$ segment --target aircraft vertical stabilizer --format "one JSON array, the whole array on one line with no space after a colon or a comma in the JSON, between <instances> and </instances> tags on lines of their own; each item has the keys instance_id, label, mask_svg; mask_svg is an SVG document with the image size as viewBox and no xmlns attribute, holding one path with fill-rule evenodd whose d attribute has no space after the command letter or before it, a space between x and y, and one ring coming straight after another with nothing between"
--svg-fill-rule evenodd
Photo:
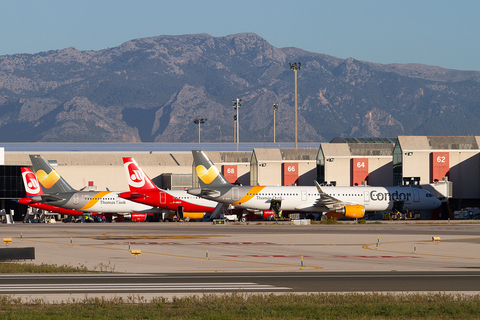
<instances>
[{"instance_id":1,"label":"aircraft vertical stabilizer","mask_svg":"<svg viewBox=\"0 0 480 320\"><path fill-rule=\"evenodd\" d=\"M43 193L38 180L36 176L30 169L25 167L21 167L21 171L24 184L27 196L33 196L42 195Z\"/></svg>"},{"instance_id":2,"label":"aircraft vertical stabilizer","mask_svg":"<svg viewBox=\"0 0 480 320\"><path fill-rule=\"evenodd\" d=\"M148 191L156 191L160 190L157 187L144 172L138 165L135 160L131 157L123 157L124 166L129 186L131 192Z\"/></svg>"},{"instance_id":3,"label":"aircraft vertical stabilizer","mask_svg":"<svg viewBox=\"0 0 480 320\"><path fill-rule=\"evenodd\" d=\"M48 194L59 193L72 192L77 191L71 187L53 168L42 156L38 155L30 155L30 158L40 185L44 193Z\"/></svg>"},{"instance_id":4,"label":"aircraft vertical stabilizer","mask_svg":"<svg viewBox=\"0 0 480 320\"><path fill-rule=\"evenodd\" d=\"M234 186L228 182L225 178L218 170L215 166L203 151L194 150L192 152L196 171L199 181L201 188L208 188L229 187Z\"/></svg>"}]
</instances>

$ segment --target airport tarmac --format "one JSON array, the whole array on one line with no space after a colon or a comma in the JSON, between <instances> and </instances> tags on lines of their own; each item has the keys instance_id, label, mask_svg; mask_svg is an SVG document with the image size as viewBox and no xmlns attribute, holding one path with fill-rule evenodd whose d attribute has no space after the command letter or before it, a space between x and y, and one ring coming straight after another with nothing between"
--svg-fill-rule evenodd
<instances>
[{"instance_id":1,"label":"airport tarmac","mask_svg":"<svg viewBox=\"0 0 480 320\"><path fill-rule=\"evenodd\" d=\"M194 294L198 295L223 292L266 292L275 294L289 292L449 292L475 294L480 293L480 223L461 224L441 222L401 222L376 224L298 225L250 222L215 225L208 223L122 223L47 224L0 224L0 238L13 238L8 247L35 247L35 264L43 263L60 265L85 266L91 270L107 272L99 274L0 274L0 294L14 295L27 301L39 298L52 302L66 301L88 297L128 297L139 296L148 299L159 296L170 298ZM131 254L134 249L142 252L136 257ZM439 237L441 241L433 242L431 237Z\"/></svg>"},{"instance_id":2,"label":"airport tarmac","mask_svg":"<svg viewBox=\"0 0 480 320\"><path fill-rule=\"evenodd\" d=\"M122 223L47 224L26 224L0 225L0 238L13 238L9 247L35 247L35 264L43 263L60 265L85 266L90 270L135 273L283 272L312 271L316 272L381 271L435 271L474 270L480 268L480 224L461 224L405 222L382 224L295 225L251 222L247 224L229 223L222 225L195 222L185 223ZM141 250L141 255L133 256L131 250ZM441 238L438 242L432 241L432 237Z\"/></svg>"}]
</instances>

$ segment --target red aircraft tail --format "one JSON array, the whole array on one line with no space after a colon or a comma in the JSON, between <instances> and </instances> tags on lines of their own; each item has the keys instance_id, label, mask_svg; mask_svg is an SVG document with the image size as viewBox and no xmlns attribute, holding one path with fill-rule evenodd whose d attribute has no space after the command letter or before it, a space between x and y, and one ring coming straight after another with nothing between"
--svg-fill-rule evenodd
<instances>
[{"instance_id":1,"label":"red aircraft tail","mask_svg":"<svg viewBox=\"0 0 480 320\"><path fill-rule=\"evenodd\" d=\"M33 196L42 195L43 193L36 175L28 168L26 167L21 167L21 171L24 184L27 196Z\"/></svg>"},{"instance_id":2,"label":"red aircraft tail","mask_svg":"<svg viewBox=\"0 0 480 320\"><path fill-rule=\"evenodd\" d=\"M158 190L157 186L155 185L138 165L132 157L123 157L124 166L126 173L129 186L131 192L148 191L153 191Z\"/></svg>"}]
</instances>

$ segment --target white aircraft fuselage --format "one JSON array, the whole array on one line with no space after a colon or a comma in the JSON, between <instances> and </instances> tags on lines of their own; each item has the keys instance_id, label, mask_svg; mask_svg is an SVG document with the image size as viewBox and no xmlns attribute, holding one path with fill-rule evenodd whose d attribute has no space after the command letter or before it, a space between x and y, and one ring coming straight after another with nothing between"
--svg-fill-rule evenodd
<instances>
[{"instance_id":1,"label":"white aircraft fuselage","mask_svg":"<svg viewBox=\"0 0 480 320\"><path fill-rule=\"evenodd\" d=\"M334 198L341 201L344 205L363 205L366 211L385 211L392 210L394 205L395 200L403 202L403 207L408 210L413 211L430 210L440 206L440 200L432 196L429 192L419 188L407 187L366 187L362 186L348 187L330 187L326 186L322 187L323 194L321 195L315 186L233 186L225 193L216 197L206 194L201 196L209 199L228 204L231 204L238 208L265 210L270 209L272 201L281 201L281 210L286 211L319 212L326 212L330 211L325 200L326 196ZM188 191L194 195L196 189L192 189Z\"/></svg>"}]
</instances>

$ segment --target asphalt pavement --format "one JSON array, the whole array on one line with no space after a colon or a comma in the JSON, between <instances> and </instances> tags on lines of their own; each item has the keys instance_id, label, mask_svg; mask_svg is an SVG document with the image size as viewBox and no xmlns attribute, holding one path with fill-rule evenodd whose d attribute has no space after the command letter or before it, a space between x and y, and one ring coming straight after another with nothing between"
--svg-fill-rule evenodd
<instances>
[{"instance_id":1,"label":"asphalt pavement","mask_svg":"<svg viewBox=\"0 0 480 320\"><path fill-rule=\"evenodd\" d=\"M0 294L14 294L22 296L39 296L60 299L77 295L117 295L136 294L155 295L215 292L403 292L407 291L480 292L480 250L480 224L435 223L421 222L376 224L298 225L250 222L215 225L208 223L124 223L46 224L28 224L0 225L1 238L13 238L8 247L35 247L35 260L26 263L84 266L91 270L105 272L101 274L86 275L0 275Z\"/></svg>"}]
</instances>

